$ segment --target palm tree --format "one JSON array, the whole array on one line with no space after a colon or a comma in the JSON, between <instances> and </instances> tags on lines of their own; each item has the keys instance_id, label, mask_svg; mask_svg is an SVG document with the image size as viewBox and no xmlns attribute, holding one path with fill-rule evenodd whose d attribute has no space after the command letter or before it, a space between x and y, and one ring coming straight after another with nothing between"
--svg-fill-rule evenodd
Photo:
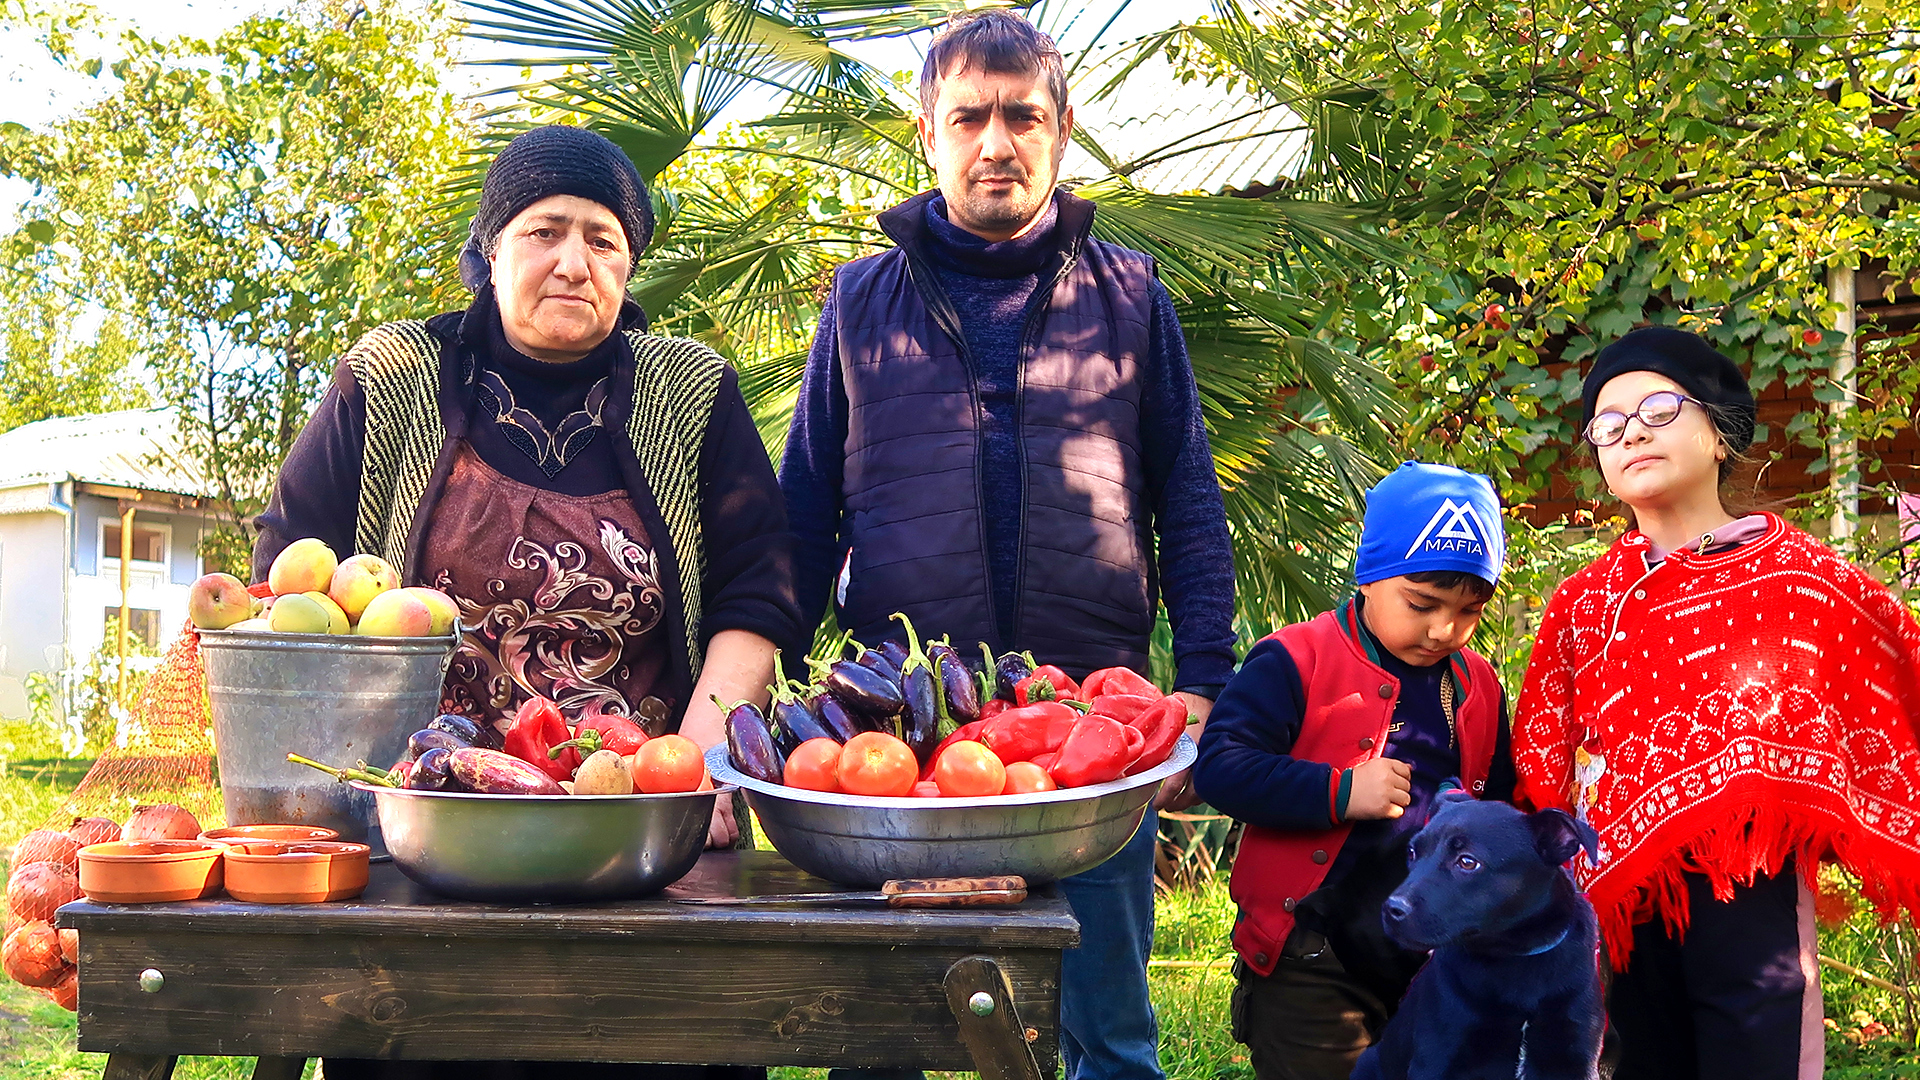
<instances>
[{"instance_id":1,"label":"palm tree","mask_svg":"<svg viewBox=\"0 0 1920 1080\"><path fill-rule=\"evenodd\" d=\"M964 6L956 0L472 0L471 34L534 51L510 61L542 76L517 90L523 112L498 123L491 138L504 139L532 120L581 123L620 144L653 186L661 226L632 286L660 332L699 337L733 360L771 448L783 434L819 302L835 266L883 245L873 213L934 183L915 142L912 98L887 75L845 52L847 41L928 30ZM1339 320L1337 285L1390 254L1354 207L1292 190L1257 198L1152 194L1133 180L1145 169L1218 143L1192 132L1120 161L1082 128L1076 138L1095 162L1076 192L1097 202L1096 235L1156 257L1186 332L1236 545L1242 633L1254 634L1332 605L1346 580L1360 493L1383 468L1397 411L1382 374L1321 329ZM1133 42L1092 42L1067 51L1073 99L1084 104L1119 92L1135 69L1184 39L1201 44L1225 31L1188 28ZM1089 15L1089 0L1040 0L1027 14L1045 30ZM728 107L763 98L775 102L764 117L715 132ZM1226 30L1250 37L1246 20L1228 7Z\"/></svg>"}]
</instances>

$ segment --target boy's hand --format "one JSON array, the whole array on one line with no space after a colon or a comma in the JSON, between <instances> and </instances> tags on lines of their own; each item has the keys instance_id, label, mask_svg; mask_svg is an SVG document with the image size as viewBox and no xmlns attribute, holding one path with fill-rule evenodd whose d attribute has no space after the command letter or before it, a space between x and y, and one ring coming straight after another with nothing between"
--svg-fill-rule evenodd
<instances>
[{"instance_id":1,"label":"boy's hand","mask_svg":"<svg viewBox=\"0 0 1920 1080\"><path fill-rule=\"evenodd\" d=\"M1353 768L1349 793L1344 819L1349 821L1400 818L1411 801L1411 765L1393 758L1377 757Z\"/></svg>"}]
</instances>

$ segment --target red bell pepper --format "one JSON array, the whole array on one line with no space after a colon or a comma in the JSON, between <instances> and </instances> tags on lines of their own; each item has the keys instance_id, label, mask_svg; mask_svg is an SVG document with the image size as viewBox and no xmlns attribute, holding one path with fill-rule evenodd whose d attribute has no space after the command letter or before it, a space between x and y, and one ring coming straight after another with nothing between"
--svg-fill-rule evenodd
<instances>
[{"instance_id":1,"label":"red bell pepper","mask_svg":"<svg viewBox=\"0 0 1920 1080\"><path fill-rule=\"evenodd\" d=\"M621 756L630 756L649 740L646 732L636 723L626 717L589 712L573 728L573 738L549 748L549 757L557 758L567 750L577 748L582 758L600 749L611 749Z\"/></svg>"},{"instance_id":2,"label":"red bell pepper","mask_svg":"<svg viewBox=\"0 0 1920 1080\"><path fill-rule=\"evenodd\" d=\"M1004 763L1032 760L1033 756L1059 750L1080 718L1077 711L1059 702L1043 701L1004 712L989 722L979 737Z\"/></svg>"},{"instance_id":3,"label":"red bell pepper","mask_svg":"<svg viewBox=\"0 0 1920 1080\"><path fill-rule=\"evenodd\" d=\"M578 751L572 748L563 749L558 758L550 757L548 751L569 739L571 734L555 703L541 696L535 696L521 706L513 724L505 736L503 749L506 753L534 765L556 780L570 780L581 759Z\"/></svg>"},{"instance_id":4,"label":"red bell pepper","mask_svg":"<svg viewBox=\"0 0 1920 1080\"><path fill-rule=\"evenodd\" d=\"M1129 723L1159 702L1160 696L1156 694L1152 696L1108 693L1095 697L1091 704L1091 712L1125 723Z\"/></svg>"},{"instance_id":5,"label":"red bell pepper","mask_svg":"<svg viewBox=\"0 0 1920 1080\"><path fill-rule=\"evenodd\" d=\"M920 779L925 780L931 778L934 765L943 751L956 742L973 740L977 741L988 723L988 719L983 718L961 726L943 740L934 748L920 772Z\"/></svg>"},{"instance_id":6,"label":"red bell pepper","mask_svg":"<svg viewBox=\"0 0 1920 1080\"><path fill-rule=\"evenodd\" d=\"M1011 703L1003 699L991 698L985 701L980 710L980 720L986 720L991 719L1014 707Z\"/></svg>"},{"instance_id":7,"label":"red bell pepper","mask_svg":"<svg viewBox=\"0 0 1920 1080\"><path fill-rule=\"evenodd\" d=\"M1061 669L1052 665L1042 665L1035 668L1030 675L1015 684L1015 700L1017 706L1026 706L1037 701L1060 700L1082 700L1080 687Z\"/></svg>"},{"instance_id":8,"label":"red bell pepper","mask_svg":"<svg viewBox=\"0 0 1920 1080\"><path fill-rule=\"evenodd\" d=\"M1058 757L1057 753L1044 753L1036 756L1029 761L1044 770L1050 770L1052 766Z\"/></svg>"},{"instance_id":9,"label":"red bell pepper","mask_svg":"<svg viewBox=\"0 0 1920 1080\"><path fill-rule=\"evenodd\" d=\"M1170 756L1181 734L1185 731L1188 711L1185 701L1177 696L1169 695L1132 721L1130 726L1138 728L1144 736L1144 745L1126 769L1124 775L1132 775L1160 764Z\"/></svg>"},{"instance_id":10,"label":"red bell pepper","mask_svg":"<svg viewBox=\"0 0 1920 1080\"><path fill-rule=\"evenodd\" d=\"M1123 667L1112 667L1091 673L1080 688L1088 700L1101 695L1112 695L1116 694L1146 696L1157 700L1161 695L1158 689L1147 679L1130 669Z\"/></svg>"},{"instance_id":11,"label":"red bell pepper","mask_svg":"<svg viewBox=\"0 0 1920 1080\"><path fill-rule=\"evenodd\" d=\"M1138 757L1145 746L1145 736L1139 729L1123 723L1122 727L1126 742L1129 761Z\"/></svg>"},{"instance_id":12,"label":"red bell pepper","mask_svg":"<svg viewBox=\"0 0 1920 1080\"><path fill-rule=\"evenodd\" d=\"M1058 750L1058 755L1048 772L1060 787L1078 787L1107 782L1121 777L1131 761L1124 725L1105 717L1087 716L1078 723Z\"/></svg>"}]
</instances>

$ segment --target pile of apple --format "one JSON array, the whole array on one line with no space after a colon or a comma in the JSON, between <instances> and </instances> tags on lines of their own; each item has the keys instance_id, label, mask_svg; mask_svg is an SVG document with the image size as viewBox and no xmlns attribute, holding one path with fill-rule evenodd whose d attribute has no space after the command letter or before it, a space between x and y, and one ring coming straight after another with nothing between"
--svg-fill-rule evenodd
<instances>
[{"instance_id":1,"label":"pile of apple","mask_svg":"<svg viewBox=\"0 0 1920 1080\"><path fill-rule=\"evenodd\" d=\"M272 595L257 599L239 579L226 573L207 574L192 585L189 596L189 619L197 629L261 630L307 634L349 634L384 637L439 637L452 632L459 609L445 593L426 587L399 587L399 575L387 561L373 554L357 554L341 561L327 544L316 538L302 538L286 546L270 565L267 582Z\"/></svg>"}]
</instances>

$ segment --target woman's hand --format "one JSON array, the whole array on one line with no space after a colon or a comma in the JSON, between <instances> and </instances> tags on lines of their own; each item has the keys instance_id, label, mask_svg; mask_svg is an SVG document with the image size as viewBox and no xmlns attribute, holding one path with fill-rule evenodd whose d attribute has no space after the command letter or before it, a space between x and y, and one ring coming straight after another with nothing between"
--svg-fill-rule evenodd
<instances>
[{"instance_id":1,"label":"woman's hand","mask_svg":"<svg viewBox=\"0 0 1920 1080\"><path fill-rule=\"evenodd\" d=\"M679 733L695 742L703 752L726 741L725 716L712 700L716 697L729 704L746 699L764 707L768 700L768 686L773 676L774 644L757 634L743 630L724 630L714 635L707 647L704 666L680 725ZM730 797L717 799L708 837L709 848L730 847L740 834Z\"/></svg>"}]
</instances>

